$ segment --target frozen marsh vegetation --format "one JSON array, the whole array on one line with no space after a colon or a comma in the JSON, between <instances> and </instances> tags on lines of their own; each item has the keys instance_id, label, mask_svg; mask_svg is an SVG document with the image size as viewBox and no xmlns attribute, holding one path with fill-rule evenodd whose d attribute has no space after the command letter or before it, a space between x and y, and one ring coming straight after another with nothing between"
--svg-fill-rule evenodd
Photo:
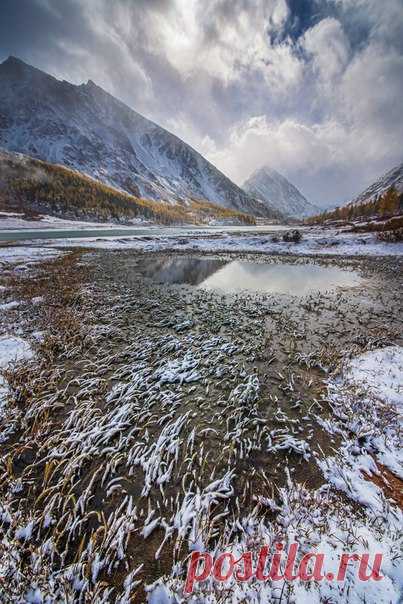
<instances>
[{"instance_id":1,"label":"frozen marsh vegetation","mask_svg":"<svg viewBox=\"0 0 403 604\"><path fill-rule=\"evenodd\" d=\"M401 517L399 487L403 475L398 413L401 408L401 260L392 258L338 261L335 266L361 274L359 285L302 295L246 291L231 294L180 284L161 284L143 275L140 255L129 252L84 252L77 250L35 264L26 271L16 271L13 259L28 261L16 252L8 255L1 278L0 303L17 300L18 306L5 308L1 321L0 358L22 361L3 370L3 388L7 388L7 414L0 418L2 445L0 460L0 599L11 602L224 603L398 603L401 595L399 556ZM188 561L193 552L232 553L238 557L280 540L286 548L298 541L300 554L320 551L326 555L326 571L335 571L341 553L382 552L382 581L359 581L353 564L348 566L344 582L279 580L216 583L211 577L198 584L190 597L183 595ZM281 263L281 259L243 256L242 261ZM164 255L154 259L164 267ZM304 259L287 259L297 266Z\"/></svg>"}]
</instances>

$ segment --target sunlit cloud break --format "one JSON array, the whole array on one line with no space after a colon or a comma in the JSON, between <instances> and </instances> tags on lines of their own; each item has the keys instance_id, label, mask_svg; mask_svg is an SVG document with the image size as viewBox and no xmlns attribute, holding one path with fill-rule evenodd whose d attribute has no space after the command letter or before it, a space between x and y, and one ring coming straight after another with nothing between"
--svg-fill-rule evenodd
<instances>
[{"instance_id":1,"label":"sunlit cloud break","mask_svg":"<svg viewBox=\"0 0 403 604\"><path fill-rule=\"evenodd\" d=\"M77 83L91 79L135 109L176 134L197 149L239 185L257 168L267 164L287 176L312 202L324 206L350 199L375 178L401 161L403 77L403 4L398 0L381 3L377 0L150 0L52 0L2 0L0 25L0 62L11 53L58 77Z\"/></svg>"}]
</instances>

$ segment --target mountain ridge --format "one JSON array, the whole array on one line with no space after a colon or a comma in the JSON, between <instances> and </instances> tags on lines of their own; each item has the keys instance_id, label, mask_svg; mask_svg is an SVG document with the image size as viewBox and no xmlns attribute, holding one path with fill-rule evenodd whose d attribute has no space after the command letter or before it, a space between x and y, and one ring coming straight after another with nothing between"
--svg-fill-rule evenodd
<instances>
[{"instance_id":1,"label":"mountain ridge","mask_svg":"<svg viewBox=\"0 0 403 604\"><path fill-rule=\"evenodd\" d=\"M322 223L326 221L372 221L376 225L376 221L393 219L400 229L401 221L399 217L403 214L403 163L386 172L352 200L331 210L326 211L312 217L307 220L308 224L313 224Z\"/></svg>"},{"instance_id":2,"label":"mountain ridge","mask_svg":"<svg viewBox=\"0 0 403 604\"><path fill-rule=\"evenodd\" d=\"M279 218L278 213L246 193L195 150L176 136L140 114L90 80L78 85L54 77L12 56L0 64L0 147L10 151L23 153L32 157L76 169L104 183L136 196L175 204L198 200L207 200L224 207L264 217Z\"/></svg>"},{"instance_id":3,"label":"mountain ridge","mask_svg":"<svg viewBox=\"0 0 403 604\"><path fill-rule=\"evenodd\" d=\"M380 196L387 192L387 190L394 186L398 193L403 193L403 162L386 172L372 183L358 195L345 205L349 206L360 205L367 202L373 201L375 197Z\"/></svg>"},{"instance_id":4,"label":"mountain ridge","mask_svg":"<svg viewBox=\"0 0 403 604\"><path fill-rule=\"evenodd\" d=\"M286 216L293 218L304 218L313 214L319 210L305 198L299 190L280 173L268 166L263 166L255 171L244 183L243 188L247 193L259 199L270 207L273 207Z\"/></svg>"}]
</instances>

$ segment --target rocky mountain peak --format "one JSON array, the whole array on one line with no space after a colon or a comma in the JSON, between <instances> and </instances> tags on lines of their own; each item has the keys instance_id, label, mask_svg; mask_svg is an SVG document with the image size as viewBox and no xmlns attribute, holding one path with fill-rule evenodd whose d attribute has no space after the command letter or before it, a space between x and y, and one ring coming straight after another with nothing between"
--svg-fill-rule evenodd
<instances>
[{"instance_id":1,"label":"rocky mountain peak","mask_svg":"<svg viewBox=\"0 0 403 604\"><path fill-rule=\"evenodd\" d=\"M167 201L171 203L187 203L191 200L207 200L228 208L267 217L278 217L278 213L272 210L269 203L263 203L241 189L191 147L174 135L144 117L95 84L92 80L77 86L65 81L61 81L11 56L0 67L0 147L10 151L23 153L42 160L74 168L112 186L150 199Z\"/></svg>"},{"instance_id":2,"label":"rocky mountain peak","mask_svg":"<svg viewBox=\"0 0 403 604\"><path fill-rule=\"evenodd\" d=\"M245 181L243 187L246 192L253 195L264 203L276 209L284 215L294 218L302 218L317 213L318 209L305 198L299 190L282 175L274 169L267 165L259 168Z\"/></svg>"}]
</instances>

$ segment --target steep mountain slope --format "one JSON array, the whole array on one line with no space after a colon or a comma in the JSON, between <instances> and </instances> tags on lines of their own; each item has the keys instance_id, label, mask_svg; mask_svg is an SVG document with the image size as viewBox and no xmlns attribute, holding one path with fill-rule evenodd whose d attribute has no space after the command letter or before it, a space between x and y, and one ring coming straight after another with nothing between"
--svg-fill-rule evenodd
<instances>
[{"instance_id":1,"label":"steep mountain slope","mask_svg":"<svg viewBox=\"0 0 403 604\"><path fill-rule=\"evenodd\" d=\"M255 224L255 219L248 215L205 201L190 201L186 204L170 204L166 202L141 199L120 190L115 189L77 171L66 167L31 158L25 155L0 150L0 211L19 211L31 216L42 214L71 219L92 220L103 222L129 223L140 220L167 224L190 223L205 223L215 219L224 222Z\"/></svg>"},{"instance_id":2,"label":"steep mountain slope","mask_svg":"<svg viewBox=\"0 0 403 604\"><path fill-rule=\"evenodd\" d=\"M390 170L378 179L349 203L348 205L360 205L372 201L376 198L381 196L387 192L391 187L395 188L398 193L403 193L403 163L398 166Z\"/></svg>"},{"instance_id":3,"label":"steep mountain slope","mask_svg":"<svg viewBox=\"0 0 403 604\"><path fill-rule=\"evenodd\" d=\"M57 79L11 56L0 65L0 147L32 156L49 162L62 164L79 170L103 182L140 197L171 202L188 202L192 199L209 200L225 207L247 212L260 216L272 216L271 212L264 205L247 194L188 145L172 134L137 113L90 81L86 84L77 86Z\"/></svg>"},{"instance_id":4,"label":"steep mountain slope","mask_svg":"<svg viewBox=\"0 0 403 604\"><path fill-rule=\"evenodd\" d=\"M307 200L294 185L293 185L283 176L274 170L267 167L263 167L254 172L250 178L245 181L243 188L247 193L259 199L269 207L274 208L286 216L297 218L303 218L314 214L318 212L318 208L309 202Z\"/></svg>"},{"instance_id":5,"label":"steep mountain slope","mask_svg":"<svg viewBox=\"0 0 403 604\"><path fill-rule=\"evenodd\" d=\"M403 213L403 163L389 171L381 177L350 202L334 209L312 217L306 222L314 224L338 220L347 221L354 221L379 222L379 220L388 221L392 220L393 224L385 224L385 229L391 227L401 228L402 224L401 217Z\"/></svg>"}]
</instances>

